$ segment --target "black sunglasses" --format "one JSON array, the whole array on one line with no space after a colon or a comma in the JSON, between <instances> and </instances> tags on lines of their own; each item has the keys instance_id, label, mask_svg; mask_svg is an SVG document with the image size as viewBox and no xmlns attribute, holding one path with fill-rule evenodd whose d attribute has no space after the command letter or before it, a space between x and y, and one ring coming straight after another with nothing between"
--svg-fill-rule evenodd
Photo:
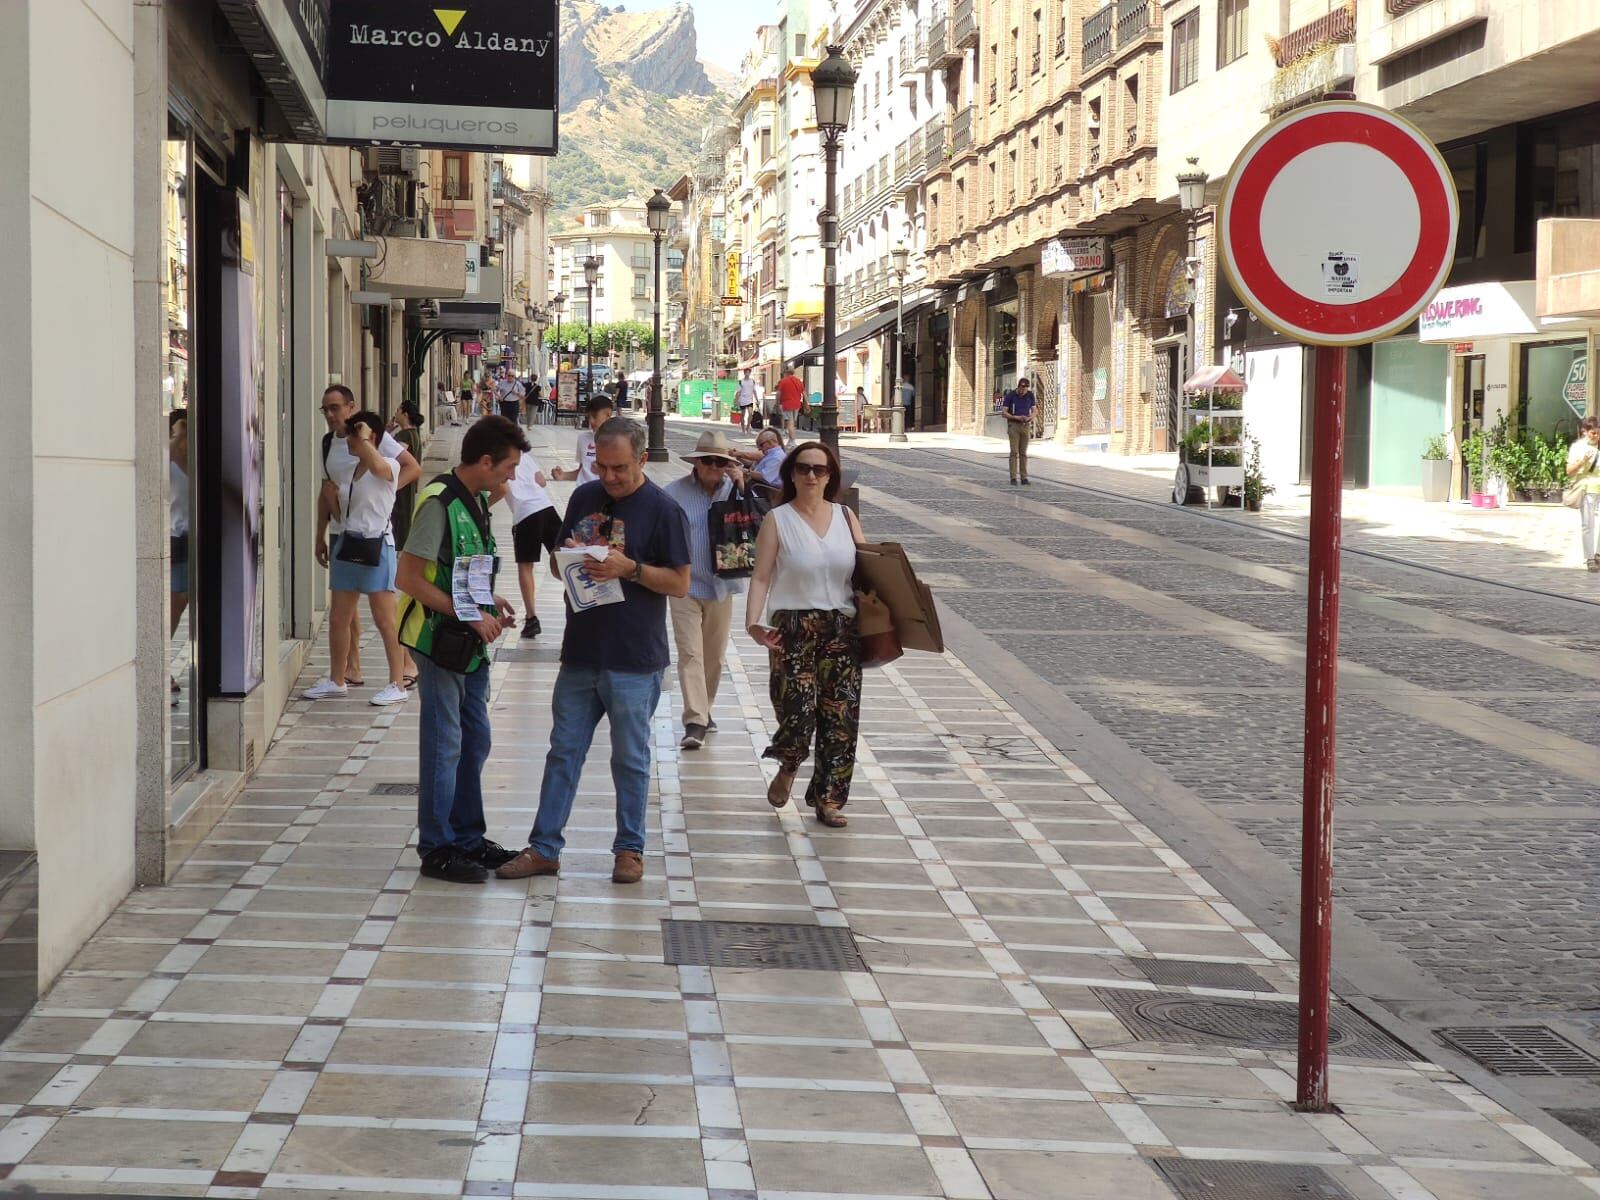
<instances>
[{"instance_id":1,"label":"black sunglasses","mask_svg":"<svg viewBox=\"0 0 1600 1200\"><path fill-rule=\"evenodd\" d=\"M818 479L830 477L832 467L828 464L817 464L801 462L795 462L793 470L796 475L808 475Z\"/></svg>"},{"instance_id":2,"label":"black sunglasses","mask_svg":"<svg viewBox=\"0 0 1600 1200\"><path fill-rule=\"evenodd\" d=\"M715 468L727 468L734 465L734 461L726 458L710 457L702 457L697 460L703 465Z\"/></svg>"}]
</instances>

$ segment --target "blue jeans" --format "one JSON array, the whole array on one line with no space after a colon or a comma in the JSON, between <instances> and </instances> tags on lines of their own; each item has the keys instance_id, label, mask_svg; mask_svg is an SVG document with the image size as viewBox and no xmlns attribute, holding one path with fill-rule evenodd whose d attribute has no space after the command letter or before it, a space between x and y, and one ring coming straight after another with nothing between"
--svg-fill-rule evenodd
<instances>
[{"instance_id":1,"label":"blue jeans","mask_svg":"<svg viewBox=\"0 0 1600 1200\"><path fill-rule=\"evenodd\" d=\"M478 848L486 833L481 774L491 749L491 729L488 712L490 670L487 665L466 676L437 666L420 653L416 657L419 674L418 688L421 700L418 822L419 828L418 855L425 857L434 850L449 846L468 853Z\"/></svg>"},{"instance_id":2,"label":"blue jeans","mask_svg":"<svg viewBox=\"0 0 1600 1200\"><path fill-rule=\"evenodd\" d=\"M644 851L646 814L651 762L651 722L661 694L662 672L635 673L562 665L552 693L553 729L542 782L539 806L529 840L531 847L543 857L558 861L564 845L563 832L572 812L581 772L601 716L609 717L612 744L611 771L616 793L616 831L612 852Z\"/></svg>"}]
</instances>

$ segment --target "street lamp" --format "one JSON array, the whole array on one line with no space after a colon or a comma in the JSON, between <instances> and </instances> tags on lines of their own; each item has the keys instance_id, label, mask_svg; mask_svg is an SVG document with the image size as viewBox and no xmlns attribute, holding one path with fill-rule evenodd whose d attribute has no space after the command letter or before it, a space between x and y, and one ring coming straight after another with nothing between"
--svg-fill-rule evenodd
<instances>
[{"instance_id":1,"label":"street lamp","mask_svg":"<svg viewBox=\"0 0 1600 1200\"><path fill-rule=\"evenodd\" d=\"M1180 205L1186 217L1188 239L1185 269L1189 290L1189 301L1186 319L1187 333L1188 370L1183 373L1185 379L1192 376L1197 367L1197 345L1198 329L1196 319L1200 263L1197 254L1199 218L1205 204L1208 174L1198 167L1198 157L1187 157L1188 169L1177 176ZM1169 436L1181 436L1181 430L1172 430Z\"/></svg>"},{"instance_id":2,"label":"street lamp","mask_svg":"<svg viewBox=\"0 0 1600 1200\"><path fill-rule=\"evenodd\" d=\"M836 453L838 449L838 415L836 357L836 325L837 319L836 264L839 241L836 187L837 162L844 132L848 124L858 74L844 55L841 45L827 46L827 57L811 73L817 124L822 135L825 158L825 195L823 208L819 215L821 239L824 250L824 320L821 424L820 437L823 443Z\"/></svg>"},{"instance_id":3,"label":"street lamp","mask_svg":"<svg viewBox=\"0 0 1600 1200\"><path fill-rule=\"evenodd\" d=\"M561 315L567 300L565 293L557 293L550 301L555 317L555 332L556 336L555 359L558 375L561 358Z\"/></svg>"},{"instance_id":4,"label":"street lamp","mask_svg":"<svg viewBox=\"0 0 1600 1200\"><path fill-rule=\"evenodd\" d=\"M653 235L654 253L653 328L654 332L652 377L647 418L648 444L648 461L667 462L668 455L664 439L664 419L661 371L661 324L662 240L669 228L671 202L662 189L656 188L646 203L648 227Z\"/></svg>"},{"instance_id":5,"label":"street lamp","mask_svg":"<svg viewBox=\"0 0 1600 1200\"><path fill-rule=\"evenodd\" d=\"M781 372L786 363L787 353L787 331L786 312L789 289L787 283L779 283L775 290L777 305L779 311L778 334L780 352L779 359L779 368Z\"/></svg>"},{"instance_id":6,"label":"street lamp","mask_svg":"<svg viewBox=\"0 0 1600 1200\"><path fill-rule=\"evenodd\" d=\"M902 243L897 243L891 251L892 268L896 279L897 295L896 320L893 357L889 381L891 390L886 398L890 405L890 442L906 442L904 406L900 402L898 386L903 368L903 305L904 283L909 256L908 248Z\"/></svg>"},{"instance_id":7,"label":"street lamp","mask_svg":"<svg viewBox=\"0 0 1600 1200\"><path fill-rule=\"evenodd\" d=\"M583 259L583 267L587 296L586 366L584 383L585 397L592 395L593 381L592 366L593 292L599 271L600 259L592 254Z\"/></svg>"}]
</instances>

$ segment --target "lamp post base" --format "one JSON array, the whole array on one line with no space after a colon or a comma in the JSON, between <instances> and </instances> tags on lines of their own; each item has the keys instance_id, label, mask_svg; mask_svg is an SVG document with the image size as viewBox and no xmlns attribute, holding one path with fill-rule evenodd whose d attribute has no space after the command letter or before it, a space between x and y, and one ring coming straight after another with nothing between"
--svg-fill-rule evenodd
<instances>
[{"instance_id":1,"label":"lamp post base","mask_svg":"<svg viewBox=\"0 0 1600 1200\"><path fill-rule=\"evenodd\" d=\"M890 416L890 432L888 440L892 443L907 443L908 439L905 429L905 411L903 407L896 406L891 409Z\"/></svg>"},{"instance_id":2,"label":"lamp post base","mask_svg":"<svg viewBox=\"0 0 1600 1200\"><path fill-rule=\"evenodd\" d=\"M652 411L647 414L648 447L647 454L647 462L657 463L669 461L670 456L665 444L665 417L663 412Z\"/></svg>"}]
</instances>

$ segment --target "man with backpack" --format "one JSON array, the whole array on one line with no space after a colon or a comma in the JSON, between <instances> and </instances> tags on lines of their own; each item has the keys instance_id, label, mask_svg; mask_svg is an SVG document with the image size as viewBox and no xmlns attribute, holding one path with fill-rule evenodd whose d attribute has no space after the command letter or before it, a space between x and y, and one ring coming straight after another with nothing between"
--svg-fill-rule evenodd
<instances>
[{"instance_id":1,"label":"man with backpack","mask_svg":"<svg viewBox=\"0 0 1600 1200\"><path fill-rule=\"evenodd\" d=\"M459 465L422 488L409 539L399 558L396 585L401 593L400 639L418 661L421 704L418 819L421 874L447 882L478 883L517 855L486 838L481 775L490 750L488 649L515 620L513 605L492 592L496 559L488 506L505 490L529 444L516 423L494 414L475 422L463 437Z\"/></svg>"}]
</instances>

